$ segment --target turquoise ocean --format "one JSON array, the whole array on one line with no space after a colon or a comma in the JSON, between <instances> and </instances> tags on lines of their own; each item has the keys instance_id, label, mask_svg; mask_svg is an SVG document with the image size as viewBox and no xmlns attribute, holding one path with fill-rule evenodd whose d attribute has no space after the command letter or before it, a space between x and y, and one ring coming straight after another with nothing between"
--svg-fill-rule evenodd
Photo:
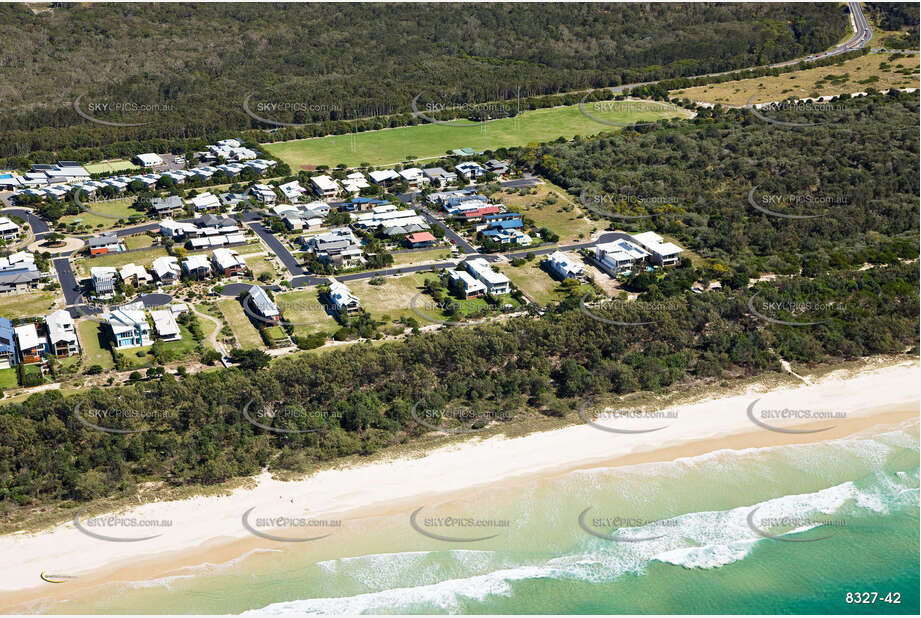
<instances>
[{"instance_id":1,"label":"turquoise ocean","mask_svg":"<svg viewBox=\"0 0 921 618\"><path fill-rule=\"evenodd\" d=\"M724 451L667 462L585 470L517 482L503 481L446 503L431 498L404 512L349 521L327 539L305 543L265 542L264 546L229 562L184 568L152 581L117 581L76 599L32 606L31 611L49 613L266 613L270 614L697 613L919 614L919 426L914 422L875 433L810 444ZM480 541L441 540L438 535L464 539L492 536ZM417 509L416 527L411 526L409 513Z\"/></svg>"}]
</instances>

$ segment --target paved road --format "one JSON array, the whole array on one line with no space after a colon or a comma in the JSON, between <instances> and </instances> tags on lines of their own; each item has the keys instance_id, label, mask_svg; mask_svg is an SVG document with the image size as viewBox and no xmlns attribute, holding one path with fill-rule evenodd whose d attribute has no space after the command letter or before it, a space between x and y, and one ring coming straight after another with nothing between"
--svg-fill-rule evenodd
<instances>
[{"instance_id":1,"label":"paved road","mask_svg":"<svg viewBox=\"0 0 921 618\"><path fill-rule=\"evenodd\" d=\"M425 207L417 206L417 209L430 225L441 228L444 232L445 236L451 240L460 250L463 254L472 254L476 253L476 248L449 226L444 223Z\"/></svg>"},{"instance_id":2,"label":"paved road","mask_svg":"<svg viewBox=\"0 0 921 618\"><path fill-rule=\"evenodd\" d=\"M277 256L285 267L296 277L305 275L306 271L294 256L275 236L260 223L254 221L247 224L272 250Z\"/></svg>"},{"instance_id":3,"label":"paved road","mask_svg":"<svg viewBox=\"0 0 921 618\"><path fill-rule=\"evenodd\" d=\"M52 261L67 304L69 306L81 302L82 298L81 292L74 273L67 257L60 257Z\"/></svg>"},{"instance_id":4,"label":"paved road","mask_svg":"<svg viewBox=\"0 0 921 618\"><path fill-rule=\"evenodd\" d=\"M30 225L37 241L50 231L50 227L46 221L31 211L20 208L6 208L0 210L0 215L8 216L12 215L17 216L27 221Z\"/></svg>"}]
</instances>

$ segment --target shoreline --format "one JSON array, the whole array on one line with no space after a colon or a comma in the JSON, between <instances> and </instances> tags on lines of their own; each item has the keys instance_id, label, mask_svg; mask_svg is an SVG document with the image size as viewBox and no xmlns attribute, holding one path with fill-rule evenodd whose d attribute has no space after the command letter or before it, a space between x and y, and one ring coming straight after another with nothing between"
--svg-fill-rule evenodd
<instances>
[{"instance_id":1,"label":"shoreline","mask_svg":"<svg viewBox=\"0 0 921 618\"><path fill-rule=\"evenodd\" d=\"M287 544L251 536L241 525L241 514L249 508L277 509L295 501L307 517L348 515L346 524L377 517L408 513L422 504L461 498L486 486L517 484L582 470L673 460L714 452L827 441L919 418L918 361L912 360L885 366L872 366L854 372L832 371L808 385L786 386L767 391L754 385L735 395L700 400L674 406L676 418L655 421L663 429L635 435L614 434L581 424L509 439L503 436L474 438L440 447L421 457L405 457L319 472L297 481L276 481L265 473L257 477L255 488L233 490L230 494L147 504L129 510L122 515L176 522L156 540L137 542L103 542L80 533L71 521L36 533L0 535L0 552L20 559L0 566L0 608L21 610L29 605L73 596L110 582L151 580L204 563L223 564L258 549L277 549ZM761 429L746 416L746 408L759 397L763 405L843 411L848 417L796 423L796 434ZM80 577L55 587L38 579L41 571Z\"/></svg>"}]
</instances>

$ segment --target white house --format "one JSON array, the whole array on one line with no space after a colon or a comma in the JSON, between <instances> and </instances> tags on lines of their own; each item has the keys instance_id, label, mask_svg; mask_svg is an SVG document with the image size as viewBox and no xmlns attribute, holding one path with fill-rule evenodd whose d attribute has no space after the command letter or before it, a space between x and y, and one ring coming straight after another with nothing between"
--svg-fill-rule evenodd
<instances>
[{"instance_id":1,"label":"white house","mask_svg":"<svg viewBox=\"0 0 921 618\"><path fill-rule=\"evenodd\" d=\"M80 353L80 347L74 321L68 311L61 309L46 316L45 320L48 333L49 350L51 354L60 357L75 355Z\"/></svg>"},{"instance_id":2,"label":"white house","mask_svg":"<svg viewBox=\"0 0 921 618\"><path fill-rule=\"evenodd\" d=\"M510 293L510 280L504 275L493 270L488 262L482 258L474 258L465 262L465 267L469 273L485 285L488 292L494 295L503 295Z\"/></svg>"},{"instance_id":3,"label":"white house","mask_svg":"<svg viewBox=\"0 0 921 618\"><path fill-rule=\"evenodd\" d=\"M411 189L421 189L426 184L430 182L428 178L423 173L422 169L418 168L406 168L399 172L400 177L403 178Z\"/></svg>"},{"instance_id":4,"label":"white house","mask_svg":"<svg viewBox=\"0 0 921 618\"><path fill-rule=\"evenodd\" d=\"M330 290L329 295L336 311L340 316L344 315L347 316L361 311L359 299L353 295L348 287L334 278L330 278Z\"/></svg>"},{"instance_id":5,"label":"white house","mask_svg":"<svg viewBox=\"0 0 921 618\"><path fill-rule=\"evenodd\" d=\"M400 179L400 175L390 168L389 170L371 171L369 175L372 182L378 185L388 185Z\"/></svg>"},{"instance_id":6,"label":"white house","mask_svg":"<svg viewBox=\"0 0 921 618\"><path fill-rule=\"evenodd\" d=\"M225 248L217 248L212 253L212 262L214 263L216 271L225 276L229 276L244 273L247 269L246 262L239 255L236 251Z\"/></svg>"},{"instance_id":7,"label":"white house","mask_svg":"<svg viewBox=\"0 0 921 618\"><path fill-rule=\"evenodd\" d=\"M117 273L116 267L90 267L91 281L97 296L103 297L114 294L115 284Z\"/></svg>"},{"instance_id":8,"label":"white house","mask_svg":"<svg viewBox=\"0 0 921 618\"><path fill-rule=\"evenodd\" d=\"M472 161L467 161L455 165L455 169L469 179L477 178L485 174L485 170L479 163Z\"/></svg>"},{"instance_id":9,"label":"white house","mask_svg":"<svg viewBox=\"0 0 921 618\"><path fill-rule=\"evenodd\" d=\"M300 185L298 181L293 181L285 184L279 185L279 188L285 196L290 202L296 202L300 200L303 195L308 191Z\"/></svg>"},{"instance_id":10,"label":"white house","mask_svg":"<svg viewBox=\"0 0 921 618\"><path fill-rule=\"evenodd\" d=\"M175 283L179 278L181 271L178 262L178 258L171 256L162 256L153 260L152 267L154 274L161 283L168 284Z\"/></svg>"},{"instance_id":11,"label":"white house","mask_svg":"<svg viewBox=\"0 0 921 618\"><path fill-rule=\"evenodd\" d=\"M249 291L249 296L252 305L257 313L266 321L272 323L278 323L281 317L281 313L277 305L259 285L253 285Z\"/></svg>"},{"instance_id":12,"label":"white house","mask_svg":"<svg viewBox=\"0 0 921 618\"><path fill-rule=\"evenodd\" d=\"M340 189L339 185L334 179L327 175L321 175L319 176L311 177L310 180L315 192L321 197L334 197L339 194Z\"/></svg>"},{"instance_id":13,"label":"white house","mask_svg":"<svg viewBox=\"0 0 921 618\"><path fill-rule=\"evenodd\" d=\"M601 269L613 276L619 275L634 270L637 264L643 263L650 255L646 250L629 240L621 239L613 242L595 245L595 259Z\"/></svg>"},{"instance_id":14,"label":"white house","mask_svg":"<svg viewBox=\"0 0 921 618\"><path fill-rule=\"evenodd\" d=\"M485 285L465 271L453 270L448 273L454 287L463 294L465 299L483 296L487 291Z\"/></svg>"},{"instance_id":15,"label":"white house","mask_svg":"<svg viewBox=\"0 0 921 618\"><path fill-rule=\"evenodd\" d=\"M197 211L205 211L213 209L217 209L221 206L219 198L210 192L206 192L192 198L192 204L196 212Z\"/></svg>"},{"instance_id":16,"label":"white house","mask_svg":"<svg viewBox=\"0 0 921 618\"><path fill-rule=\"evenodd\" d=\"M106 317L107 323L111 331L116 349L130 348L148 345L152 343L149 324L142 306L139 302L113 310Z\"/></svg>"},{"instance_id":17,"label":"white house","mask_svg":"<svg viewBox=\"0 0 921 618\"><path fill-rule=\"evenodd\" d=\"M584 272L584 268L582 264L576 261L560 251L556 251L548 257L548 267L562 279L573 278L581 276Z\"/></svg>"},{"instance_id":18,"label":"white house","mask_svg":"<svg viewBox=\"0 0 921 618\"><path fill-rule=\"evenodd\" d=\"M259 201L265 204L271 204L275 203L276 195L272 187L265 184L254 184L251 190L252 195Z\"/></svg>"},{"instance_id":19,"label":"white house","mask_svg":"<svg viewBox=\"0 0 921 618\"><path fill-rule=\"evenodd\" d=\"M173 312L167 309L161 310L151 310L150 315L153 320L156 333L159 338L166 341L176 341L182 338L180 329L175 319Z\"/></svg>"},{"instance_id":20,"label":"white house","mask_svg":"<svg viewBox=\"0 0 921 618\"><path fill-rule=\"evenodd\" d=\"M192 255L182 262L183 269L190 278L197 279L201 279L211 274L211 267L207 257L203 255Z\"/></svg>"},{"instance_id":21,"label":"white house","mask_svg":"<svg viewBox=\"0 0 921 618\"><path fill-rule=\"evenodd\" d=\"M19 239L20 230L19 226L7 217L0 217L0 239L8 241L13 241Z\"/></svg>"},{"instance_id":22,"label":"white house","mask_svg":"<svg viewBox=\"0 0 921 618\"><path fill-rule=\"evenodd\" d=\"M680 255L683 251L682 248L670 242L665 242L663 238L654 232L650 231L630 236L634 241L651 253L651 261L655 264L661 266L665 266L678 263Z\"/></svg>"},{"instance_id":23,"label":"white house","mask_svg":"<svg viewBox=\"0 0 921 618\"><path fill-rule=\"evenodd\" d=\"M120 277L126 285L138 285L142 283L148 283L152 281L152 277L145 269L142 265L136 265L133 263L128 263L123 266L119 272Z\"/></svg>"}]
</instances>

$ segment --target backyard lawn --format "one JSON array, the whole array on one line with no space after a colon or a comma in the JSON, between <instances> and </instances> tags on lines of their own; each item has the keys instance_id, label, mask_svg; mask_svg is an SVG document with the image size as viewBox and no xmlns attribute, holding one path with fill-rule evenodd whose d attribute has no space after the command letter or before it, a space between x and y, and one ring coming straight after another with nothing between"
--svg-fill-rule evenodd
<instances>
[{"instance_id":1,"label":"backyard lawn","mask_svg":"<svg viewBox=\"0 0 921 618\"><path fill-rule=\"evenodd\" d=\"M449 150L468 147L478 151L550 141L560 137L571 138L576 135L588 136L618 130L617 126L599 122L582 113L578 104L522 112L515 118L504 118L491 121L485 124L458 121L452 126L428 124L283 142L264 144L264 149L271 155L288 163L293 170L310 169L318 165L336 166L341 163L353 167L365 162L371 165L391 165L405 160L410 156L423 159L442 156ZM593 103L586 103L585 108L595 117L606 121L624 123L649 121L691 114L684 111L666 107L661 110L639 110L604 101L599 108Z\"/></svg>"},{"instance_id":2,"label":"backyard lawn","mask_svg":"<svg viewBox=\"0 0 921 618\"><path fill-rule=\"evenodd\" d=\"M94 365L101 365L105 370L114 369L114 360L109 350L105 346L106 342L101 323L91 319L77 320L77 330L84 360L84 366L88 368Z\"/></svg>"},{"instance_id":3,"label":"backyard lawn","mask_svg":"<svg viewBox=\"0 0 921 618\"><path fill-rule=\"evenodd\" d=\"M0 295L0 316L10 318L17 318L43 315L49 312L54 303L54 293L46 291L36 291L28 293Z\"/></svg>"},{"instance_id":4,"label":"backyard lawn","mask_svg":"<svg viewBox=\"0 0 921 618\"><path fill-rule=\"evenodd\" d=\"M263 349L263 344L262 337L244 312L240 302L235 299L224 299L217 302L226 322L229 326L240 348L251 349Z\"/></svg>"},{"instance_id":5,"label":"backyard lawn","mask_svg":"<svg viewBox=\"0 0 921 618\"><path fill-rule=\"evenodd\" d=\"M507 208L521 213L523 217L533 220L537 227L546 227L560 236L560 242L581 241L580 234L586 239L594 229L603 227L603 223L590 221L585 218L583 209L562 189L551 183L545 182L525 191L524 196L514 189L494 193L490 196L494 201L503 203Z\"/></svg>"},{"instance_id":6,"label":"backyard lawn","mask_svg":"<svg viewBox=\"0 0 921 618\"><path fill-rule=\"evenodd\" d=\"M180 331L182 338L178 341L164 342L165 349L170 351L174 357L168 362L174 362L181 359L196 350L197 344L191 334L185 326L180 324ZM118 351L128 362L130 366L128 369L143 368L151 366L155 364L155 359L150 352L152 345L123 349Z\"/></svg>"},{"instance_id":7,"label":"backyard lawn","mask_svg":"<svg viewBox=\"0 0 921 618\"><path fill-rule=\"evenodd\" d=\"M18 388L18 382L17 371L15 367L12 367L7 369L0 369L0 390L5 389Z\"/></svg>"}]
</instances>

